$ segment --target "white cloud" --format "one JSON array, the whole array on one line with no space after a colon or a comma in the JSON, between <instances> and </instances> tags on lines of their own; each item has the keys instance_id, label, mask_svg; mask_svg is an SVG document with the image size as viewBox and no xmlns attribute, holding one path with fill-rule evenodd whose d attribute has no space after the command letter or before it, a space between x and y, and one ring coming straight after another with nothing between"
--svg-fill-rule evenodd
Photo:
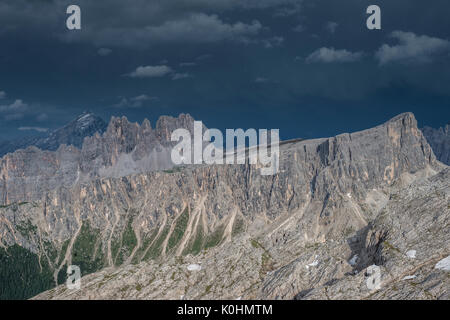
<instances>
[{"instance_id":1,"label":"white cloud","mask_svg":"<svg viewBox=\"0 0 450 320\"><path fill-rule=\"evenodd\" d=\"M116 104L112 106L115 108L139 108L143 106L144 106L145 102L150 101L158 100L158 98L156 97L152 97L145 94L143 94L138 96L130 98L122 97L121 100Z\"/></svg>"},{"instance_id":2,"label":"white cloud","mask_svg":"<svg viewBox=\"0 0 450 320\"><path fill-rule=\"evenodd\" d=\"M334 34L336 30L339 25L338 23L331 21L329 23L328 21L325 27L326 30L333 34Z\"/></svg>"},{"instance_id":3,"label":"white cloud","mask_svg":"<svg viewBox=\"0 0 450 320\"><path fill-rule=\"evenodd\" d=\"M0 113L4 114L3 118L8 121L22 119L24 116L24 112L28 109L28 105L24 103L21 99L17 99L12 103L8 105L0 105Z\"/></svg>"},{"instance_id":4,"label":"white cloud","mask_svg":"<svg viewBox=\"0 0 450 320\"><path fill-rule=\"evenodd\" d=\"M156 99L156 97L151 97L145 94L144 94L131 98L131 101L137 102L141 102L145 101L152 100Z\"/></svg>"},{"instance_id":5,"label":"white cloud","mask_svg":"<svg viewBox=\"0 0 450 320\"><path fill-rule=\"evenodd\" d=\"M134 78L145 78L158 77L162 77L172 72L173 70L169 67L165 65L160 65L156 66L140 66L134 71L127 75Z\"/></svg>"},{"instance_id":6,"label":"white cloud","mask_svg":"<svg viewBox=\"0 0 450 320\"><path fill-rule=\"evenodd\" d=\"M166 65L161 65L157 66L141 66L131 73L127 74L127 76L137 78L163 77L170 74L172 80L178 80L192 77L191 73L182 73L176 72L170 67ZM180 63L180 66L192 66L196 64L192 62L193 63Z\"/></svg>"},{"instance_id":7,"label":"white cloud","mask_svg":"<svg viewBox=\"0 0 450 320\"><path fill-rule=\"evenodd\" d=\"M269 82L269 79L262 77L257 77L255 80L256 83L265 83Z\"/></svg>"},{"instance_id":8,"label":"white cloud","mask_svg":"<svg viewBox=\"0 0 450 320\"><path fill-rule=\"evenodd\" d=\"M431 62L434 55L450 50L450 42L447 40L431 37L425 35L419 36L411 32L395 31L390 34L390 36L398 41L398 44L391 46L387 44L382 45L375 54L375 57L378 61L380 65L382 65L393 62L411 62L424 63Z\"/></svg>"},{"instance_id":9,"label":"white cloud","mask_svg":"<svg viewBox=\"0 0 450 320\"><path fill-rule=\"evenodd\" d=\"M178 65L181 67L189 67L196 66L196 63L194 62L183 62Z\"/></svg>"},{"instance_id":10,"label":"white cloud","mask_svg":"<svg viewBox=\"0 0 450 320\"><path fill-rule=\"evenodd\" d=\"M300 25L298 25L293 28L292 27L292 31L297 32L299 33L304 31L305 29L305 27L299 24Z\"/></svg>"},{"instance_id":11,"label":"white cloud","mask_svg":"<svg viewBox=\"0 0 450 320\"><path fill-rule=\"evenodd\" d=\"M99 50L98 48L98 52L97 50L98 55L103 56L107 56L112 53L112 50L108 48L100 48Z\"/></svg>"},{"instance_id":12,"label":"white cloud","mask_svg":"<svg viewBox=\"0 0 450 320\"><path fill-rule=\"evenodd\" d=\"M91 42L98 46L140 46L145 47L157 43L212 43L224 41L229 41L243 43L257 36L263 28L260 22L256 20L246 23L239 21L229 23L221 20L217 14L192 13L181 17L173 18L166 20L159 25L131 26L111 26L103 28L86 27L82 33L68 33L63 35L62 39L69 42Z\"/></svg>"},{"instance_id":13,"label":"white cloud","mask_svg":"<svg viewBox=\"0 0 450 320\"><path fill-rule=\"evenodd\" d=\"M193 77L188 73L175 73L172 78L172 80L178 80Z\"/></svg>"},{"instance_id":14,"label":"white cloud","mask_svg":"<svg viewBox=\"0 0 450 320\"><path fill-rule=\"evenodd\" d=\"M18 130L24 131L33 130L39 132L47 132L48 130L48 128L38 127L31 127L25 126L27 127L19 127Z\"/></svg>"},{"instance_id":15,"label":"white cloud","mask_svg":"<svg viewBox=\"0 0 450 320\"><path fill-rule=\"evenodd\" d=\"M77 0L78 5L82 8L83 12L89 12L89 24L83 24L83 32L65 32L63 28L56 32L56 36L63 41L89 43L101 48L110 48L114 50L114 46L137 46L148 47L161 43L205 43L227 41L242 43L249 39L255 40L264 29L258 21L232 19L234 11L240 16L254 16L253 12L268 9L276 16L291 16L299 13L305 0L173 0L169 1L121 0L108 0L108 7L100 3L105 1ZM0 1L0 20L5 27L13 29L24 27L25 30L44 30L60 23L61 19L61 13L65 12L68 0L60 1L44 1L38 5L34 1L22 0L12 0L8 1ZM251 14L245 14L246 10L252 10Z\"/></svg>"},{"instance_id":16,"label":"white cloud","mask_svg":"<svg viewBox=\"0 0 450 320\"><path fill-rule=\"evenodd\" d=\"M246 24L242 22L236 22L233 24L224 23L216 14L210 15L202 13L194 13L184 20L168 21L159 26L153 26L145 28L147 33L151 38L157 38L161 37L161 41L180 41L189 40L189 42L213 42L225 40L231 40L238 41L247 37L258 34L262 28L261 24L255 20L250 24Z\"/></svg>"},{"instance_id":17,"label":"white cloud","mask_svg":"<svg viewBox=\"0 0 450 320\"><path fill-rule=\"evenodd\" d=\"M16 99L12 104L6 105L0 105L0 112L12 112L25 111L26 107L27 109L27 104L23 103L24 102L20 99Z\"/></svg>"},{"instance_id":18,"label":"white cloud","mask_svg":"<svg viewBox=\"0 0 450 320\"><path fill-rule=\"evenodd\" d=\"M261 40L261 42L264 46L266 48L270 48L282 45L283 41L284 43L284 38L279 36L277 36L267 39L265 39Z\"/></svg>"},{"instance_id":19,"label":"white cloud","mask_svg":"<svg viewBox=\"0 0 450 320\"><path fill-rule=\"evenodd\" d=\"M129 99L125 98L122 98L119 103L118 103L112 106L115 108L125 108L130 106Z\"/></svg>"},{"instance_id":20,"label":"white cloud","mask_svg":"<svg viewBox=\"0 0 450 320\"><path fill-rule=\"evenodd\" d=\"M41 113L43 114L39 114L36 118L37 121L42 122L48 120L49 117L48 116L46 113Z\"/></svg>"},{"instance_id":21,"label":"white cloud","mask_svg":"<svg viewBox=\"0 0 450 320\"><path fill-rule=\"evenodd\" d=\"M306 63L318 63L349 62L354 62L360 60L362 56L362 52L351 52L347 50L343 49L337 50L331 47L332 48L321 47L323 48L318 49L309 55L306 59Z\"/></svg>"},{"instance_id":22,"label":"white cloud","mask_svg":"<svg viewBox=\"0 0 450 320\"><path fill-rule=\"evenodd\" d=\"M294 2L292 2L289 6L285 6L275 10L275 12L274 16L277 17L288 17L297 14L301 11L302 8L301 3L302 5L302 0Z\"/></svg>"},{"instance_id":23,"label":"white cloud","mask_svg":"<svg viewBox=\"0 0 450 320\"><path fill-rule=\"evenodd\" d=\"M6 96L6 92L4 91L0 91L0 99L4 99Z\"/></svg>"}]
</instances>

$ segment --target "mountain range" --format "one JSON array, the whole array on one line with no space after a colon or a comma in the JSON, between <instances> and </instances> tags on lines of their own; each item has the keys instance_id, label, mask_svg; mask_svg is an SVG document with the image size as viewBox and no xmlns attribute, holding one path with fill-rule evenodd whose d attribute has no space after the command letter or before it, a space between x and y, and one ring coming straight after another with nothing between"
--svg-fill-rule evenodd
<instances>
[{"instance_id":1,"label":"mountain range","mask_svg":"<svg viewBox=\"0 0 450 320\"><path fill-rule=\"evenodd\" d=\"M42 150L56 151L62 144L68 145L72 145L80 149L85 138L93 135L97 132L101 134L106 130L107 124L104 120L89 111L83 113L75 119L62 127L47 133L43 136L30 136L15 140L0 142L0 157L20 149L24 149L30 146L34 146Z\"/></svg>"},{"instance_id":2,"label":"mountain range","mask_svg":"<svg viewBox=\"0 0 450 320\"><path fill-rule=\"evenodd\" d=\"M6 154L0 161L0 298L30 298L38 294L35 299L346 299L449 299L450 207L450 171L446 163L448 130L418 129L414 114L404 113L374 128L327 138L288 142L280 146L279 172L272 176L259 175L259 165L195 165L174 167L170 159L170 133L176 128L187 128L192 133L193 117L183 114L176 118L161 116L153 130L147 119L141 125L113 117L103 133L99 122L94 134L87 132L80 147L67 132L52 141L65 141L52 151L31 146ZM81 289L72 291L64 285L68 265L79 265L83 276ZM381 287L374 291L367 286L368 268L374 265L381 269Z\"/></svg>"}]
</instances>

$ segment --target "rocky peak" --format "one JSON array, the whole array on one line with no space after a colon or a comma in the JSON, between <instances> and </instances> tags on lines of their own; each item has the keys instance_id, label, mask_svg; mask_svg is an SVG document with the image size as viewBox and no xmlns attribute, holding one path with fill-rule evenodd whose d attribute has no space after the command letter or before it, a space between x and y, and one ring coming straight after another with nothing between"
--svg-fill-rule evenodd
<instances>
[{"instance_id":1,"label":"rocky peak","mask_svg":"<svg viewBox=\"0 0 450 320\"><path fill-rule=\"evenodd\" d=\"M85 130L87 127L100 123L104 124L104 121L93 113L89 111L85 111L74 120L67 125L68 127L73 125L76 129L81 130Z\"/></svg>"},{"instance_id":2,"label":"rocky peak","mask_svg":"<svg viewBox=\"0 0 450 320\"><path fill-rule=\"evenodd\" d=\"M152 129L150 121L146 118L145 118L142 123L141 128L142 131L150 131Z\"/></svg>"},{"instance_id":3,"label":"rocky peak","mask_svg":"<svg viewBox=\"0 0 450 320\"><path fill-rule=\"evenodd\" d=\"M50 133L50 135L45 139L35 144L36 147L45 150L56 150L61 144L72 145L80 149L81 148L85 137L93 136L96 132L103 133L106 128L106 124L102 119L91 112L86 111L68 124Z\"/></svg>"},{"instance_id":4,"label":"rocky peak","mask_svg":"<svg viewBox=\"0 0 450 320\"><path fill-rule=\"evenodd\" d=\"M62 145L72 145L80 149L84 141L84 138L92 136L96 133L103 134L106 128L106 124L102 119L91 112L86 111L65 125L46 134L47 135L36 137L27 137L16 140L4 142L0 143L0 157L8 153L10 153L20 149L24 149L30 146L34 146L42 150L48 150L55 151Z\"/></svg>"},{"instance_id":5,"label":"rocky peak","mask_svg":"<svg viewBox=\"0 0 450 320\"><path fill-rule=\"evenodd\" d=\"M445 164L450 165L450 122L445 127L441 127L437 129L426 126L421 130L434 152L438 160Z\"/></svg>"},{"instance_id":6,"label":"rocky peak","mask_svg":"<svg viewBox=\"0 0 450 320\"><path fill-rule=\"evenodd\" d=\"M177 128L185 128L192 132L194 119L188 115L181 114L178 118L163 116L157 121L157 129L153 130L147 118L141 124L129 122L126 117L112 117L107 127L102 120L89 112L85 112L67 125L53 133L44 141L46 145L55 145L54 152L43 152L40 144L26 152L17 151L4 157L0 163L0 169L4 174L0 181L0 204L28 199L29 200L38 198L47 191L61 186L65 187L103 177L120 177L131 174L173 168L170 155L172 144L170 140L170 133ZM57 148L62 144L79 146L80 150L71 148ZM33 168L38 165L39 170L30 171L26 168Z\"/></svg>"},{"instance_id":7,"label":"rocky peak","mask_svg":"<svg viewBox=\"0 0 450 320\"><path fill-rule=\"evenodd\" d=\"M193 126L194 120L189 114L185 114L181 113L178 117L162 116L157 120L156 125L156 135L160 138L166 141L170 141L170 136L173 131L179 128L184 128L188 129L193 134Z\"/></svg>"}]
</instances>

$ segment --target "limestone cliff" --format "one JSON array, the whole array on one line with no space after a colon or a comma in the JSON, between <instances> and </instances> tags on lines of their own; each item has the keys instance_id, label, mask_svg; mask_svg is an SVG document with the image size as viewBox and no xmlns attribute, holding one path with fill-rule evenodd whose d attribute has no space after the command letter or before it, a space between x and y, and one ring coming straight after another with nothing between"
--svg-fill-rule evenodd
<instances>
[{"instance_id":1,"label":"limestone cliff","mask_svg":"<svg viewBox=\"0 0 450 320\"><path fill-rule=\"evenodd\" d=\"M26 192L14 197L21 203L8 201L0 210L0 244L6 250L22 248L36 256L41 272L46 272L47 286L63 281L67 264L77 264L87 274L106 268L131 268L130 264L139 264L140 268L148 268L158 262L174 273L172 264L181 261L209 261L209 277L220 279L224 276L221 266L227 261L236 265L236 273L230 270L230 278L240 283L228 290L218 288L224 278L213 285L216 299L247 292L248 297L263 297L292 298L304 290L321 284L332 275L342 277L354 268L330 259L318 280L305 282L295 269L304 271L305 265L315 266L316 258L327 253L316 248L327 248L332 257L353 252L361 253L364 247L361 235L383 211L391 200L393 190L414 184L445 169L437 160L412 115L406 112L375 128L329 138L287 143L280 146L280 171L272 176L262 176L257 165L205 165L178 167L166 171L128 172L110 170L105 175L105 168L118 168L123 154L135 163L154 150L143 151L150 145L166 146L170 131L181 125L189 127L190 117L181 115L171 127L163 117L153 131L146 120L142 125L131 124L125 119L113 119L104 135L85 139L82 151L72 148L61 148L54 154L45 153L60 177L71 176L73 170L61 170L61 163L68 157L89 179L75 179L63 187L56 184L46 192ZM17 180L19 169L26 167L18 152L2 160L2 178L10 182L11 171ZM165 293L162 297L177 298L180 285L168 280L161 289ZM362 269L374 259L372 253L358 269ZM245 281L241 281L245 268L253 268ZM195 288L190 297L203 297ZM172 285L177 288L174 292L165 289ZM448 210L443 209L444 217L448 218ZM21 183L23 190L28 184Z\"/></svg>"}]
</instances>

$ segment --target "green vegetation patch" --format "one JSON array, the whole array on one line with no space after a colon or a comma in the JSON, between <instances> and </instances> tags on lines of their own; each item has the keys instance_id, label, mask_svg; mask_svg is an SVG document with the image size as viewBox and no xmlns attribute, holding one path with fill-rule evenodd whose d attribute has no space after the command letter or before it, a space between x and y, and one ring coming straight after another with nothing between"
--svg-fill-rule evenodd
<instances>
[{"instance_id":1,"label":"green vegetation patch","mask_svg":"<svg viewBox=\"0 0 450 320\"><path fill-rule=\"evenodd\" d=\"M88 221L84 221L80 231L73 245L72 250L72 264L80 267L81 272L82 276L100 270L104 266L105 258L101 247L100 230L94 229L91 227Z\"/></svg>"},{"instance_id":2,"label":"green vegetation patch","mask_svg":"<svg viewBox=\"0 0 450 320\"><path fill-rule=\"evenodd\" d=\"M128 221L126 226L120 238L117 239L112 242L112 248L111 248L115 265L119 265L123 264L126 259L130 256L134 248L137 244L137 239L135 235L134 231L132 227L132 217Z\"/></svg>"},{"instance_id":3,"label":"green vegetation patch","mask_svg":"<svg viewBox=\"0 0 450 320\"><path fill-rule=\"evenodd\" d=\"M186 230L189 219L189 211L187 207L182 213L176 220L175 222L175 226L171 235L168 241L167 250L169 250L175 247L181 240Z\"/></svg>"},{"instance_id":4,"label":"green vegetation patch","mask_svg":"<svg viewBox=\"0 0 450 320\"><path fill-rule=\"evenodd\" d=\"M163 170L164 173L166 173L170 174L182 171L185 168L182 166L175 166L177 167L173 167L172 169Z\"/></svg>"},{"instance_id":5,"label":"green vegetation patch","mask_svg":"<svg viewBox=\"0 0 450 320\"><path fill-rule=\"evenodd\" d=\"M150 259L154 259L161 255L162 251L162 245L168 234L170 230L170 227L167 223L160 235L154 242L148 251L145 257L144 256L144 260Z\"/></svg>"},{"instance_id":6,"label":"green vegetation patch","mask_svg":"<svg viewBox=\"0 0 450 320\"><path fill-rule=\"evenodd\" d=\"M68 277L67 272L67 268L68 268L67 264L64 264L59 271L57 277L57 284L59 285L64 284L67 280Z\"/></svg>"},{"instance_id":7,"label":"green vegetation patch","mask_svg":"<svg viewBox=\"0 0 450 320\"><path fill-rule=\"evenodd\" d=\"M261 255L261 266L259 274L262 279L265 276L267 272L273 271L275 268L275 264L272 257L269 252L265 249L263 245L256 240L255 239L251 239L251 245L256 249L261 249L265 252Z\"/></svg>"},{"instance_id":8,"label":"green vegetation patch","mask_svg":"<svg viewBox=\"0 0 450 320\"><path fill-rule=\"evenodd\" d=\"M218 245L222 242L225 229L225 225L221 225L214 230L211 234L205 235L202 225L199 223L196 229L195 236L189 241L188 245L183 252L183 255L191 254L195 255L199 253L204 249L212 248Z\"/></svg>"},{"instance_id":9,"label":"green vegetation patch","mask_svg":"<svg viewBox=\"0 0 450 320\"><path fill-rule=\"evenodd\" d=\"M20 202L18 203L13 203L6 205L0 205L0 208L7 208L12 207L14 212L15 211L17 210L17 207L28 204L30 202ZM35 207L35 205L32 206Z\"/></svg>"},{"instance_id":10,"label":"green vegetation patch","mask_svg":"<svg viewBox=\"0 0 450 320\"><path fill-rule=\"evenodd\" d=\"M150 236L146 235L144 235L141 246L140 247L136 252L133 258L132 262L133 264L137 264L141 261L143 260L144 256L143 256L145 252L150 244L154 239L156 236L158 232L158 230L156 229L151 232L150 231Z\"/></svg>"},{"instance_id":11,"label":"green vegetation patch","mask_svg":"<svg viewBox=\"0 0 450 320\"><path fill-rule=\"evenodd\" d=\"M43 240L42 244L43 248L42 248L45 252L45 253L52 262L56 261L58 256L58 252L54 245L48 240Z\"/></svg>"},{"instance_id":12,"label":"green vegetation patch","mask_svg":"<svg viewBox=\"0 0 450 320\"><path fill-rule=\"evenodd\" d=\"M385 240L382 244L389 250L397 253L402 254L400 250L391 244L389 241Z\"/></svg>"},{"instance_id":13,"label":"green vegetation patch","mask_svg":"<svg viewBox=\"0 0 450 320\"><path fill-rule=\"evenodd\" d=\"M187 251L186 254L191 253L195 255L199 253L202 250L205 239L205 237L201 223L199 223L197 227L196 233L191 245Z\"/></svg>"},{"instance_id":14,"label":"green vegetation patch","mask_svg":"<svg viewBox=\"0 0 450 320\"><path fill-rule=\"evenodd\" d=\"M261 248L261 246L258 241L254 240L256 239L252 239L250 240L252 247L257 248L255 249Z\"/></svg>"},{"instance_id":15,"label":"green vegetation patch","mask_svg":"<svg viewBox=\"0 0 450 320\"><path fill-rule=\"evenodd\" d=\"M37 227L30 222L32 221L27 220L26 222L22 222L17 224L16 227L17 231L22 234L22 236L29 240L31 240L33 236L35 236L37 233Z\"/></svg>"},{"instance_id":16,"label":"green vegetation patch","mask_svg":"<svg viewBox=\"0 0 450 320\"><path fill-rule=\"evenodd\" d=\"M216 246L220 244L223 238L224 231L225 229L225 225L222 225L218 227L210 234L208 235L207 236L205 240L205 249L211 248Z\"/></svg>"},{"instance_id":17,"label":"green vegetation patch","mask_svg":"<svg viewBox=\"0 0 450 320\"><path fill-rule=\"evenodd\" d=\"M236 216L233 224L232 231L232 237L233 237L245 231L245 223L243 219L239 216Z\"/></svg>"}]
</instances>

